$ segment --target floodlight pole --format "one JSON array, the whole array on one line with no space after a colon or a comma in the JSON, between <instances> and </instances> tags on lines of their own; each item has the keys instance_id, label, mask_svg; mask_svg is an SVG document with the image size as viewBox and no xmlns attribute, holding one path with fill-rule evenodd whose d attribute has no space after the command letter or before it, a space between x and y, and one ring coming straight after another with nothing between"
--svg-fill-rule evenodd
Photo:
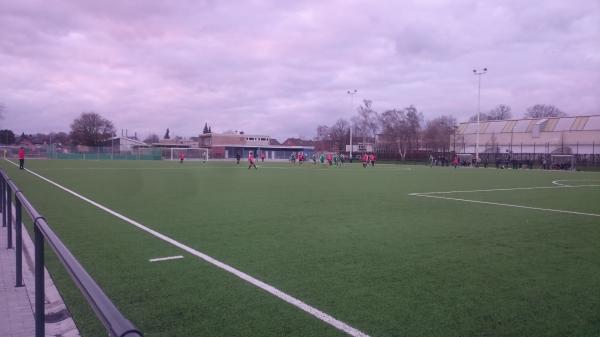
<instances>
[{"instance_id":1,"label":"floodlight pole","mask_svg":"<svg viewBox=\"0 0 600 337\"><path fill-rule=\"evenodd\" d=\"M483 70L479 70L475 69L473 70L473 74L478 76L478 100L477 121L476 142L476 148L475 155L476 161L478 164L479 160L479 149L480 127L480 114L481 110L480 106L481 100L481 94L480 96L481 90L481 76L486 73L487 73L487 68L483 68Z\"/></svg>"},{"instance_id":2,"label":"floodlight pole","mask_svg":"<svg viewBox=\"0 0 600 337\"><path fill-rule=\"evenodd\" d=\"M350 124L350 162L352 162L353 156L353 127L351 122ZM358 92L357 88L353 90L348 90L347 93L351 98L351 104L352 110L354 107L354 97Z\"/></svg>"}]
</instances>

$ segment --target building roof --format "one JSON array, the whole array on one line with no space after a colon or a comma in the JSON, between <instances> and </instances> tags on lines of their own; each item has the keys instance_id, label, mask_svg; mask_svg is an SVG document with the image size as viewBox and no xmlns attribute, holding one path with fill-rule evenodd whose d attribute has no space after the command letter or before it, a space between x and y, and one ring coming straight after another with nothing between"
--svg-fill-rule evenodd
<instances>
[{"instance_id":1,"label":"building roof","mask_svg":"<svg viewBox=\"0 0 600 337\"><path fill-rule=\"evenodd\" d=\"M479 123L479 133L527 133L536 128L543 132L585 131L600 131L600 115L588 115L584 116L575 116L559 117L539 118L535 119L531 118L494 121L483 121ZM457 130L457 134L473 134L477 133L477 122L466 122L460 124Z\"/></svg>"},{"instance_id":2,"label":"building roof","mask_svg":"<svg viewBox=\"0 0 600 337\"><path fill-rule=\"evenodd\" d=\"M136 139L123 136L117 136L108 139L102 142L104 143L116 140L125 140L132 143L136 145L148 145L142 141Z\"/></svg>"},{"instance_id":3,"label":"building roof","mask_svg":"<svg viewBox=\"0 0 600 337\"><path fill-rule=\"evenodd\" d=\"M313 146L315 145L315 141L309 140L305 140L298 138L287 138L282 144L282 145L295 146Z\"/></svg>"}]
</instances>

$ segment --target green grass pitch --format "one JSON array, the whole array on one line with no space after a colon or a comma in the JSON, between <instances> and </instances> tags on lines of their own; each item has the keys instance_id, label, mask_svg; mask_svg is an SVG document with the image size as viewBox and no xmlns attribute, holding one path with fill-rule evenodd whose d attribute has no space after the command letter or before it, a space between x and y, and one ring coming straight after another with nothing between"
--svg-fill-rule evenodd
<instances>
[{"instance_id":1,"label":"green grass pitch","mask_svg":"<svg viewBox=\"0 0 600 337\"><path fill-rule=\"evenodd\" d=\"M414 196L410 193L422 192L553 186L552 181L560 180L569 185L600 185L599 173L426 167L422 166L382 165L366 169L357 164L340 168L317 165L261 164L256 171L231 162L183 163L164 161L69 161L29 160L26 167L157 231L239 269L372 336L599 336L600 328L600 216L600 190L598 186L454 193L442 195L447 197L540 208L544 210ZM343 336L342 332L250 284L95 207L2 160L0 165L25 193L84 266L126 316L148 336ZM106 335L56 259L49 255L48 266L84 336ZM183 259L151 263L148 259L183 254ZM550 210L575 211L591 215L559 213Z\"/></svg>"}]
</instances>

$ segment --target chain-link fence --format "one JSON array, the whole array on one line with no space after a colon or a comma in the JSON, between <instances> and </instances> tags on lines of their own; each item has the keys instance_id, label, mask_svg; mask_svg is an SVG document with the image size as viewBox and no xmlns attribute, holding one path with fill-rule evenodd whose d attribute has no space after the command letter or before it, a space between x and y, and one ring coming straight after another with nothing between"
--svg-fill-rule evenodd
<instances>
[{"instance_id":1,"label":"chain-link fence","mask_svg":"<svg viewBox=\"0 0 600 337\"><path fill-rule=\"evenodd\" d=\"M481 160L492 165L509 162L520 167L524 165L539 168L548 167L543 164L551 162L552 156L561 155L573 156L577 168L584 169L600 169L600 143L553 143L548 142L528 144L523 143L503 144L480 144L479 151ZM432 155L436 162L444 163L451 162L455 154L475 154L476 150L475 144L456 143L444 146L431 146L427 144L420 144L418 149L400 150L395 144L375 145L375 152L379 160L385 160L429 163Z\"/></svg>"},{"instance_id":2,"label":"chain-link fence","mask_svg":"<svg viewBox=\"0 0 600 337\"><path fill-rule=\"evenodd\" d=\"M134 148L127 150L122 150L117 147L66 146L46 145L33 145L24 147L27 158L52 159L66 159L89 160L159 160L162 158L161 153L161 149L153 148ZM17 158L20 146L4 146L0 148L5 158Z\"/></svg>"}]
</instances>

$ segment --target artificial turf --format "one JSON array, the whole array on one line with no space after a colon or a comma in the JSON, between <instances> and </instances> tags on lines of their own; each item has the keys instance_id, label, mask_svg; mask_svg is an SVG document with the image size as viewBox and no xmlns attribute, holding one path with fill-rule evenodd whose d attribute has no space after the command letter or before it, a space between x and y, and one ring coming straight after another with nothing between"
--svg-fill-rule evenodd
<instances>
[{"instance_id":1,"label":"artificial turf","mask_svg":"<svg viewBox=\"0 0 600 337\"><path fill-rule=\"evenodd\" d=\"M30 161L26 164L32 170L172 238L224 262L282 290L372 336L503 336L600 335L600 217L588 216L411 196L416 192L548 186L557 179L600 184L599 173L481 169L391 165L383 165L365 169L356 164L340 168L317 165L263 164L257 171L226 162L115 161ZM5 169L124 314L148 336L339 336L341 332L269 294L106 213L3 161L0 166ZM600 214L600 187L590 187L467 193L456 193L451 197ZM84 336L104 336L102 329L55 260L48 264ZM184 254L185 259L150 263L149 258Z\"/></svg>"}]
</instances>

